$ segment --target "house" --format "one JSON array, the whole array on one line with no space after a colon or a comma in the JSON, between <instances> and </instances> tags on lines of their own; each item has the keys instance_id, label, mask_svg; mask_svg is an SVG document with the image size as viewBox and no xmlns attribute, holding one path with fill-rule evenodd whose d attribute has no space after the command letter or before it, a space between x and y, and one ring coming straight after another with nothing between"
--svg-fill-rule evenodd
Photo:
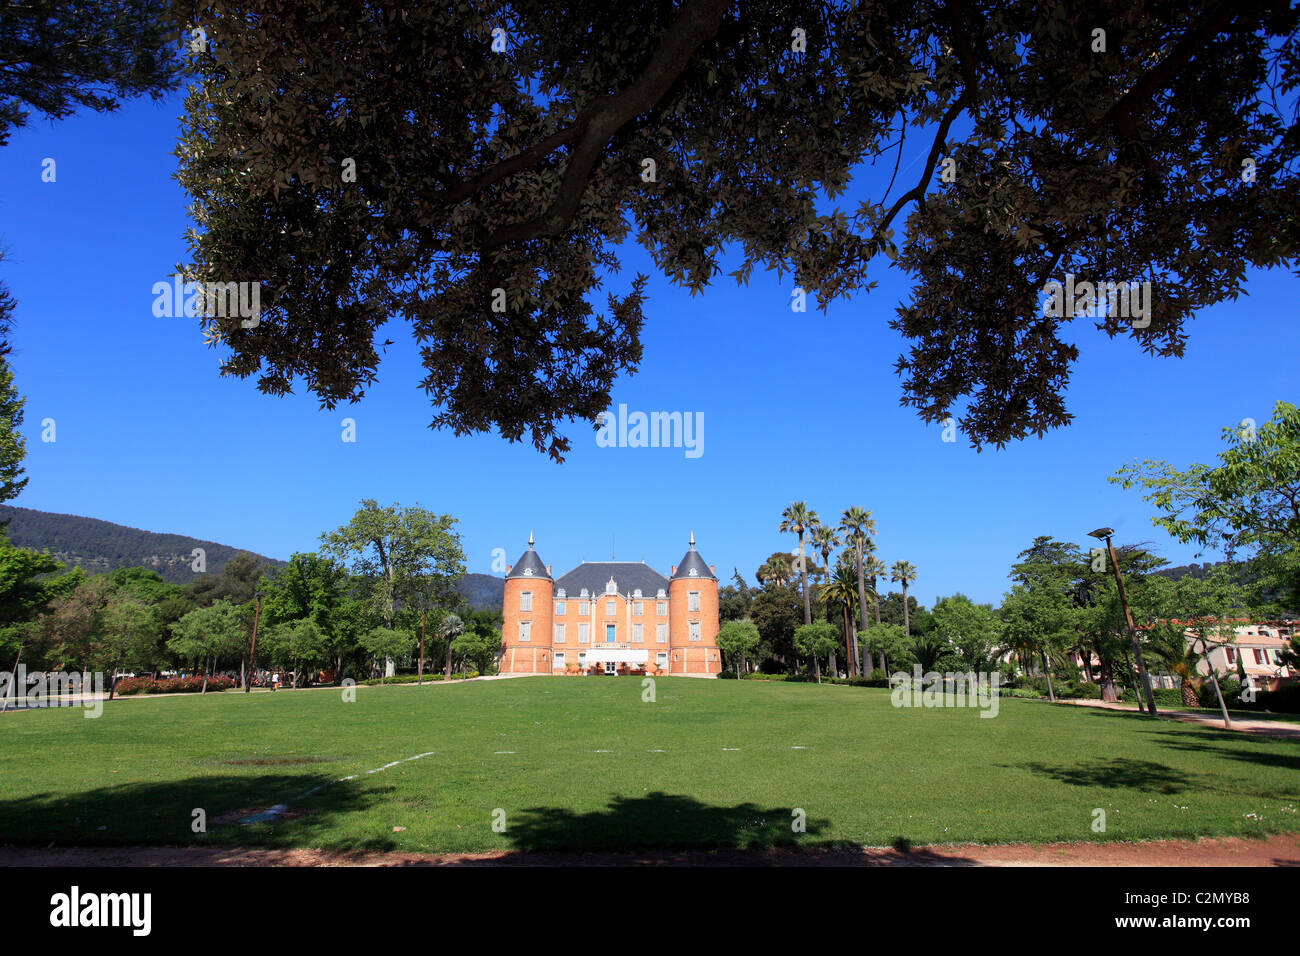
<instances>
[{"instance_id":1,"label":"house","mask_svg":"<svg viewBox=\"0 0 1300 956\"><path fill-rule=\"evenodd\" d=\"M537 553L531 532L527 549L517 563L506 569L500 674L661 674L716 677L722 668L716 638L719 629L718 584L714 567L707 565L696 550L693 531L685 557L665 576L643 562L612 561L583 563L556 579Z\"/></svg>"},{"instance_id":2,"label":"house","mask_svg":"<svg viewBox=\"0 0 1300 956\"><path fill-rule=\"evenodd\" d=\"M1244 623L1236 626L1231 641L1209 638L1207 642L1210 651L1198 666L1198 673L1208 677L1211 666L1219 677L1231 677L1239 673L1239 663L1247 676L1261 689L1274 690L1284 681L1300 676L1295 669L1281 664L1280 653L1288 648L1298 622L1283 621L1264 623ZM1187 632L1189 647L1200 648L1201 641L1190 628Z\"/></svg>"}]
</instances>

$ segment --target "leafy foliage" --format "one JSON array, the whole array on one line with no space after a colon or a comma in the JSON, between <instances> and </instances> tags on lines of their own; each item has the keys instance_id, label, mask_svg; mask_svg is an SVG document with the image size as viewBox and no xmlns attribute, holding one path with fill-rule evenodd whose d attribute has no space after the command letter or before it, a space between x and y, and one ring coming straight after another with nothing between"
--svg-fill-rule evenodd
<instances>
[{"instance_id":1,"label":"leafy foliage","mask_svg":"<svg viewBox=\"0 0 1300 956\"><path fill-rule=\"evenodd\" d=\"M1202 307L1237 296L1247 267L1294 263L1297 245L1296 123L1273 104L1300 78L1294 33L1300 14L1284 2L1183 7L1156 0L826 2L568 3L563 8L531 2L395 7L367 2L288 5L266 0L189 0L176 5L177 23L203 23L211 42L191 59L198 78L187 101L178 178L196 202L187 277L197 281L264 280L266 306L256 329L227 316L203 319L211 342L230 349L222 368L281 395L299 379L327 405L359 398L378 375L381 325L404 320L421 348L435 427L524 438L559 460L570 446L558 428L569 417L595 422L616 376L639 367L645 302L642 275L609 294L602 314L588 300L621 267L616 248L632 233L668 279L699 292L715 278L728 248L741 257L733 278L745 283L756 267L790 273L821 305L873 287L867 267L883 251L916 281L894 324L912 343L898 363L906 402L926 421L942 420L967 399L961 427L977 448L1067 424L1063 394L1078 351L1040 302L1044 282L1063 273L1155 283L1149 326L1097 315L1099 326L1161 356L1182 354L1184 321ZM852 210L833 207L860 167L897 147L894 175L910 129L930 140L910 189L867 199ZM940 157L955 161L956 179L933 189ZM1107 28L1105 51L1094 50L1096 24ZM806 50L791 42L793 24L806 32ZM509 39L503 51L492 50L494 27ZM499 288L506 311L491 308Z\"/></svg>"}]
</instances>

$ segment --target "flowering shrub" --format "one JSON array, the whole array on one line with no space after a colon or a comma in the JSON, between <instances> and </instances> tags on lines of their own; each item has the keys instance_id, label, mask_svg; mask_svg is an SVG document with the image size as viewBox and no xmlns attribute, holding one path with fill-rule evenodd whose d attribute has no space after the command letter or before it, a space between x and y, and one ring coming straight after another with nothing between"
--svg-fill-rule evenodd
<instances>
[{"instance_id":1,"label":"flowering shrub","mask_svg":"<svg viewBox=\"0 0 1300 956\"><path fill-rule=\"evenodd\" d=\"M197 693L202 691L205 679L201 676L190 676L182 678L168 678L156 679L149 677L123 678L118 681L115 688L115 695L124 696L142 694L184 693ZM212 691L221 691L233 688L236 681L224 676L207 677L207 690Z\"/></svg>"}]
</instances>

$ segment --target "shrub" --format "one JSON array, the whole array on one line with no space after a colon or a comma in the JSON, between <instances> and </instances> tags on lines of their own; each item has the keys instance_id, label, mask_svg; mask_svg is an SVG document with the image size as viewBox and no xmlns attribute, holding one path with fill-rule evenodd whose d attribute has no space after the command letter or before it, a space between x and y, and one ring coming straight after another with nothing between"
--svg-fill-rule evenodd
<instances>
[{"instance_id":1,"label":"shrub","mask_svg":"<svg viewBox=\"0 0 1300 956\"><path fill-rule=\"evenodd\" d=\"M194 693L202 692L205 679L201 676L190 676L182 678L166 678L156 679L149 677L123 678L116 683L114 693L118 696L129 696L143 694ZM230 678L223 676L207 677L207 688L208 692L229 690L235 686L235 682Z\"/></svg>"},{"instance_id":2,"label":"shrub","mask_svg":"<svg viewBox=\"0 0 1300 956\"><path fill-rule=\"evenodd\" d=\"M1158 707L1177 709L1184 707L1182 700L1181 690L1174 688L1155 688L1153 691L1154 700Z\"/></svg>"}]
</instances>

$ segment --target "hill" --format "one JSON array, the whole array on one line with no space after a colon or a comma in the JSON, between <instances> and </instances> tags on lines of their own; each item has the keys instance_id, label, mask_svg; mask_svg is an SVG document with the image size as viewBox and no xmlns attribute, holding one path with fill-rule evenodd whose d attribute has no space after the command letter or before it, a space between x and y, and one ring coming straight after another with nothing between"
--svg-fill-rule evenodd
<instances>
[{"instance_id":1,"label":"hill","mask_svg":"<svg viewBox=\"0 0 1300 956\"><path fill-rule=\"evenodd\" d=\"M88 517L53 513L4 505L0 509L0 522L6 521L9 540L16 546L47 551L70 567L81 567L88 573L101 573L124 567L142 567L158 572L166 582L183 584L193 581L195 576L191 566L195 547L204 549L207 573L219 573L229 559L244 549L182 535L147 531ZM258 555L261 560L274 567L283 567L287 562Z\"/></svg>"},{"instance_id":2,"label":"hill","mask_svg":"<svg viewBox=\"0 0 1300 956\"><path fill-rule=\"evenodd\" d=\"M191 569L193 548L201 548L205 551L207 573L218 574L230 558L243 551L232 546L176 534L153 532L88 517L53 513L0 504L0 522L8 521L8 538L15 546L47 551L70 567L81 567L88 573L101 573L124 567L142 567L155 571L170 583L186 584L194 581L195 575ZM469 573L458 583L457 590L474 609L499 610L503 605L504 579L487 574ZM275 568L286 567L287 561L256 555L260 560Z\"/></svg>"}]
</instances>

